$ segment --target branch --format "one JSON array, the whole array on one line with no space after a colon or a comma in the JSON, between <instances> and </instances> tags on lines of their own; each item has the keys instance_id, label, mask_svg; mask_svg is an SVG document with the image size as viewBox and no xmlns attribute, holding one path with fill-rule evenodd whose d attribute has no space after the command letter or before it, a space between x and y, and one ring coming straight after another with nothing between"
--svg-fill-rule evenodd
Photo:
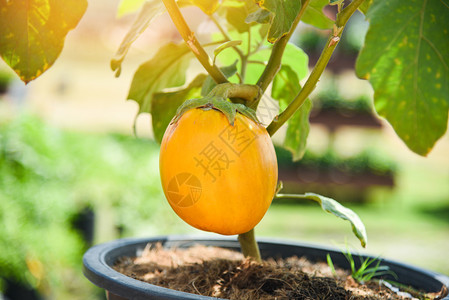
<instances>
[{"instance_id":1,"label":"branch","mask_svg":"<svg viewBox=\"0 0 449 300\"><path fill-rule=\"evenodd\" d=\"M216 19L213 15L209 15L209 17L227 41L231 41L232 40L231 38ZM245 56L244 55L242 51L236 46L232 46L232 47L237 53L241 59Z\"/></svg>"},{"instance_id":2,"label":"branch","mask_svg":"<svg viewBox=\"0 0 449 300\"><path fill-rule=\"evenodd\" d=\"M323 50L312 72L301 90L292 102L287 107L287 108L272 121L267 128L268 133L272 136L302 105L310 94L315 88L317 83L328 63L339 41L345 25L351 16L357 9L364 0L355 0L337 15L336 25Z\"/></svg>"},{"instance_id":3,"label":"branch","mask_svg":"<svg viewBox=\"0 0 449 300\"><path fill-rule=\"evenodd\" d=\"M286 46L297 26L308 5L311 0L305 0L302 6L300 11L296 17L289 32L284 36L277 41L274 45L267 65L259 79L257 84L262 90L264 92L272 81L275 76L279 70L281 66L282 57ZM260 98L254 102L252 109L256 109L260 101Z\"/></svg>"},{"instance_id":4,"label":"branch","mask_svg":"<svg viewBox=\"0 0 449 300\"><path fill-rule=\"evenodd\" d=\"M201 45L196 38L194 33L190 29L180 11L179 8L174 0L162 0L169 14L171 19L184 40L187 44L193 53L197 58L216 83L225 83L229 81L227 79L221 71L212 61Z\"/></svg>"}]
</instances>

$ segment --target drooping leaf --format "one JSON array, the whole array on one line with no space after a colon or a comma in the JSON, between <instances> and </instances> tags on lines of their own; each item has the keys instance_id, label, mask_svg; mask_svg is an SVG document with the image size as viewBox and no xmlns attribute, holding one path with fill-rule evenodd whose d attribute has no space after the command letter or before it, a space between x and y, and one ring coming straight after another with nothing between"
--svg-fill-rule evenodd
<instances>
[{"instance_id":1,"label":"drooping leaf","mask_svg":"<svg viewBox=\"0 0 449 300\"><path fill-rule=\"evenodd\" d=\"M301 79L305 78L308 72L308 57L303 50L290 43L285 48L281 69L275 77L273 82L272 91L272 97L279 101L280 107L283 111L287 107L300 91L301 87L299 83ZM312 105L308 98L304 104L300 107L288 121L286 134L283 146L291 152L295 161L301 159L305 152L307 139L309 131L309 116Z\"/></svg>"},{"instance_id":2,"label":"drooping leaf","mask_svg":"<svg viewBox=\"0 0 449 300\"><path fill-rule=\"evenodd\" d=\"M312 193L307 193L299 195L297 194L292 195L286 194L278 194L275 198L286 198L303 199L307 199L312 200L317 202L321 205L322 209L342 219L349 221L351 224L353 232L360 241L362 246L365 247L367 243L367 236L365 227L363 223L356 213L350 209L345 207L333 199L318 194Z\"/></svg>"},{"instance_id":3,"label":"drooping leaf","mask_svg":"<svg viewBox=\"0 0 449 300\"><path fill-rule=\"evenodd\" d=\"M208 95L217 84L216 83L212 78L211 76L207 76L206 80L205 80L202 88L201 95L204 97ZM227 79L228 78L232 76L237 72L237 62L236 60L233 64L220 68L220 69Z\"/></svg>"},{"instance_id":4,"label":"drooping leaf","mask_svg":"<svg viewBox=\"0 0 449 300\"><path fill-rule=\"evenodd\" d=\"M141 65L136 72L133 78L128 96L128 99L135 100L139 105L139 113L151 111L151 103L154 93L159 92L166 88L181 86L185 83L185 72L189 65L192 56L188 47L183 43L178 45L170 43L161 48L152 59Z\"/></svg>"},{"instance_id":5,"label":"drooping leaf","mask_svg":"<svg viewBox=\"0 0 449 300\"><path fill-rule=\"evenodd\" d=\"M201 88L207 76L204 74L200 74L185 88L178 91L168 92L162 92L154 94L151 104L153 130L156 141L161 142L166 129L172 119L175 115L179 106L183 104L187 100L199 97L201 92Z\"/></svg>"},{"instance_id":6,"label":"drooping leaf","mask_svg":"<svg viewBox=\"0 0 449 300\"><path fill-rule=\"evenodd\" d=\"M302 21L309 24L321 29L327 29L332 28L334 22L330 19L324 14L323 9L328 3L329 5L329 0L311 0L302 17L301 20Z\"/></svg>"},{"instance_id":7,"label":"drooping leaf","mask_svg":"<svg viewBox=\"0 0 449 300\"><path fill-rule=\"evenodd\" d=\"M308 73L308 55L300 48L291 43L288 43L284 51L284 54L282 60L282 64L290 66L297 75L300 80L304 79Z\"/></svg>"},{"instance_id":8,"label":"drooping leaf","mask_svg":"<svg viewBox=\"0 0 449 300\"><path fill-rule=\"evenodd\" d=\"M421 155L426 155L431 149L437 140L445 133L448 121L449 91L449 0L432 1L410 0L406 2L398 0L388 0L384 1L374 1L367 13L370 26L366 36L365 43L358 58L356 66L357 76L369 80L375 91L374 98L376 111L391 123L396 132L411 150Z\"/></svg>"},{"instance_id":9,"label":"drooping leaf","mask_svg":"<svg viewBox=\"0 0 449 300\"><path fill-rule=\"evenodd\" d=\"M287 122L288 125L286 135L283 143L283 147L290 151L293 156L293 160L297 160L301 159L305 152L307 139L309 131L309 115L312 105L310 99L306 99L305 103L299 108ZM272 89L272 97L279 101L281 109L285 109L299 92L301 88L298 76L289 65L283 65L274 79Z\"/></svg>"},{"instance_id":10,"label":"drooping leaf","mask_svg":"<svg viewBox=\"0 0 449 300\"><path fill-rule=\"evenodd\" d=\"M268 34L268 41L273 43L289 32L295 19L301 8L301 2L303 1L297 0L255 0L260 7L265 9L273 13L271 24Z\"/></svg>"},{"instance_id":11,"label":"drooping leaf","mask_svg":"<svg viewBox=\"0 0 449 300\"><path fill-rule=\"evenodd\" d=\"M20 79L26 83L37 78L44 72L53 65L63 48L65 38L68 32L77 26L87 7L87 0L81 0L51 1L49 0L16 0L12 1L0 0L0 55L11 68L19 75Z\"/></svg>"},{"instance_id":12,"label":"drooping leaf","mask_svg":"<svg viewBox=\"0 0 449 300\"><path fill-rule=\"evenodd\" d=\"M118 5L117 16L120 17L121 17L125 15L133 13L139 10L145 2L147 0L121 0L119 6Z\"/></svg>"},{"instance_id":13,"label":"drooping leaf","mask_svg":"<svg viewBox=\"0 0 449 300\"><path fill-rule=\"evenodd\" d=\"M117 78L121 72L121 65L132 44L145 30L149 25L154 18L164 12L165 8L162 1L157 0L146 1L130 29L123 40L119 48L111 61L111 67Z\"/></svg>"},{"instance_id":14,"label":"drooping leaf","mask_svg":"<svg viewBox=\"0 0 449 300\"><path fill-rule=\"evenodd\" d=\"M222 44L214 50L214 64L216 59L216 58L222 51L231 47L234 47L242 44L242 41L240 40L232 40L227 42L226 42Z\"/></svg>"}]
</instances>

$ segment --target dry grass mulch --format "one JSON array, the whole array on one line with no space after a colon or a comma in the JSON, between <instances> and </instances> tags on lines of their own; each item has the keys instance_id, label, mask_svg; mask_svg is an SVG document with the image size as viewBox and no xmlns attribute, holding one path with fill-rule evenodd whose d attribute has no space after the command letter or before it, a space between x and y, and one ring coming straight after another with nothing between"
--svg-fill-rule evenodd
<instances>
[{"instance_id":1,"label":"dry grass mulch","mask_svg":"<svg viewBox=\"0 0 449 300\"><path fill-rule=\"evenodd\" d=\"M393 291L380 281L373 281L363 284L356 282L346 270L336 269L336 277L326 263L313 263L304 258L293 257L281 260L269 260L259 263L243 258L241 253L221 248L198 245L187 249L164 249L160 244L155 247L147 247L140 257L132 258L128 257L120 259L114 267L117 271L130 277L156 285L176 290L207 296L239 300L262 299L333 299L337 300L380 299L442 299L447 291L441 291L440 293L398 292Z\"/></svg>"}]
</instances>

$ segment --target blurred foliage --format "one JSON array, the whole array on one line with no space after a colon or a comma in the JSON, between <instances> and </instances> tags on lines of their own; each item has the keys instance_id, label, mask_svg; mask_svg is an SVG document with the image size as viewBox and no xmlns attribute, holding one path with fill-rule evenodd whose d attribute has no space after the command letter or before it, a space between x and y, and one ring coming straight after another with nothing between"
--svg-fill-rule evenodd
<instances>
[{"instance_id":1,"label":"blurred foliage","mask_svg":"<svg viewBox=\"0 0 449 300\"><path fill-rule=\"evenodd\" d=\"M345 32L342 36L338 46L335 51L335 53L343 53L346 55L351 55L356 56L362 47L364 42L364 38L365 34L368 29L368 23L364 20L364 16L360 13L356 12L351 18L345 28ZM307 53L321 53L322 50L327 42L328 36L327 32L311 26L301 28L300 34L297 35L294 43L296 44Z\"/></svg>"},{"instance_id":2,"label":"blurred foliage","mask_svg":"<svg viewBox=\"0 0 449 300\"><path fill-rule=\"evenodd\" d=\"M306 151L304 157L299 161L293 162L291 153L288 151L280 147L275 147L278 161L279 167L287 169L292 168L307 168L319 170L323 170L338 169L345 172L352 173L371 173L379 175L389 175L395 173L397 169L396 163L383 155L379 154L374 150L367 149L356 155L351 157L342 157L334 150L330 148L323 154L314 153L310 151Z\"/></svg>"},{"instance_id":3,"label":"blurred foliage","mask_svg":"<svg viewBox=\"0 0 449 300\"><path fill-rule=\"evenodd\" d=\"M332 85L331 87L321 92L316 95L313 103L314 109L331 110L336 110L342 112L363 113L370 113L375 115L372 100L369 96L363 95L353 99L348 99L341 96L337 89Z\"/></svg>"},{"instance_id":4,"label":"blurred foliage","mask_svg":"<svg viewBox=\"0 0 449 300\"><path fill-rule=\"evenodd\" d=\"M335 110L333 109L344 111L362 112L369 113L374 113L372 107L370 98L366 96L361 96L357 98L351 100L347 100L339 98L335 98L326 96L317 100L315 105L321 109L326 110Z\"/></svg>"},{"instance_id":5,"label":"blurred foliage","mask_svg":"<svg viewBox=\"0 0 449 300\"><path fill-rule=\"evenodd\" d=\"M83 134L58 130L33 117L24 116L6 124L0 124L0 250L0 287L0 292L6 288L5 279L14 280L35 288L45 295L50 295L56 299L74 289L89 293L90 286L79 286L88 283L82 281L80 260L87 246L73 226L73 219L88 206L96 212L97 208L109 207L114 211L115 223L127 232L139 222L141 223L157 214L158 201L162 196L157 169L158 159L158 145L151 141L120 135L105 135Z\"/></svg>"}]
</instances>

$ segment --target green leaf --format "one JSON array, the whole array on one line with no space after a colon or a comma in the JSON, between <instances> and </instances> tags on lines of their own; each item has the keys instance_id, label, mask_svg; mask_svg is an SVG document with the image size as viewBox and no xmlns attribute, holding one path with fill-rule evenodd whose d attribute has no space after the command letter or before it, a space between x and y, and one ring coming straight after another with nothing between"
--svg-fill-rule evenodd
<instances>
[{"instance_id":1,"label":"green leaf","mask_svg":"<svg viewBox=\"0 0 449 300\"><path fill-rule=\"evenodd\" d=\"M121 0L119 6L118 5L117 16L120 17L121 17L125 15L133 13L139 10L145 2L147 0Z\"/></svg>"},{"instance_id":2,"label":"green leaf","mask_svg":"<svg viewBox=\"0 0 449 300\"><path fill-rule=\"evenodd\" d=\"M249 84L256 84L261 74L262 74L266 64L268 61L271 53L271 49L272 47L268 48L264 48L254 54L250 57L251 61L257 61L263 63L265 63L265 65L258 63L252 63L247 65L247 69L245 82Z\"/></svg>"},{"instance_id":3,"label":"green leaf","mask_svg":"<svg viewBox=\"0 0 449 300\"><path fill-rule=\"evenodd\" d=\"M208 95L217 84L212 78L211 76L207 76L202 88L201 95L204 97ZM231 65L227 66L220 68L220 69L227 79L237 73L237 61L236 61Z\"/></svg>"},{"instance_id":4,"label":"green leaf","mask_svg":"<svg viewBox=\"0 0 449 300\"><path fill-rule=\"evenodd\" d=\"M283 143L283 147L290 151L293 156L293 160L297 160L301 159L305 152L307 139L309 131L309 115L312 105L310 99L307 99L303 105L299 108L287 122L288 125L286 135ZM297 75L290 66L283 65L274 79L272 89L272 97L278 100L282 109L285 109L300 91L301 87L299 83L299 79Z\"/></svg>"},{"instance_id":5,"label":"green leaf","mask_svg":"<svg viewBox=\"0 0 449 300\"><path fill-rule=\"evenodd\" d=\"M318 194L312 193L299 194L278 194L275 198L284 198L303 199L307 199L315 201L319 203L324 211L328 212L340 218L348 221L351 223L352 231L360 241L362 246L366 248L367 240L367 236L365 227L363 223L356 213L350 209L345 207L333 199Z\"/></svg>"},{"instance_id":6,"label":"green leaf","mask_svg":"<svg viewBox=\"0 0 449 300\"><path fill-rule=\"evenodd\" d=\"M133 78L128 96L128 99L135 100L139 105L139 113L151 111L151 103L154 93L159 92L166 88L182 86L185 82L185 73L192 57L188 47L183 43L178 45L170 43L161 48L152 59L141 65L136 72Z\"/></svg>"},{"instance_id":7,"label":"green leaf","mask_svg":"<svg viewBox=\"0 0 449 300\"><path fill-rule=\"evenodd\" d=\"M154 94L153 99L151 103L152 119L153 130L155 138L159 143L161 142L166 129L170 122L176 114L178 107L182 105L186 100L196 98L200 96L201 88L207 76L204 74L200 74L185 88L174 92L158 93Z\"/></svg>"},{"instance_id":8,"label":"green leaf","mask_svg":"<svg viewBox=\"0 0 449 300\"><path fill-rule=\"evenodd\" d=\"M59 55L63 48L65 37L69 31L75 28L87 8L87 0L81 0L51 1L49 0L16 0L12 1L0 0L0 55L11 68L19 75L20 79L26 83L37 78L44 72L51 67Z\"/></svg>"},{"instance_id":9,"label":"green leaf","mask_svg":"<svg viewBox=\"0 0 449 300\"><path fill-rule=\"evenodd\" d=\"M282 64L290 66L295 73L297 74L300 80L304 79L308 73L308 56L303 50L291 43L288 43L284 51L284 54L282 60Z\"/></svg>"},{"instance_id":10,"label":"green leaf","mask_svg":"<svg viewBox=\"0 0 449 300\"><path fill-rule=\"evenodd\" d=\"M311 0L302 17L301 20L302 21L309 24L321 29L327 29L332 28L334 22L330 19L324 14L323 9L329 2L329 0Z\"/></svg>"},{"instance_id":11,"label":"green leaf","mask_svg":"<svg viewBox=\"0 0 449 300\"><path fill-rule=\"evenodd\" d=\"M275 42L290 31L293 23L301 8L301 0L255 0L256 3L262 8L266 9L274 14L271 21L271 25L268 34L268 40L271 44Z\"/></svg>"},{"instance_id":12,"label":"green leaf","mask_svg":"<svg viewBox=\"0 0 449 300\"><path fill-rule=\"evenodd\" d=\"M215 65L216 56L217 57L219 53L220 53L224 50L228 48L237 46L242 44L242 41L240 40L233 40L224 43L215 49L214 50L214 58L213 60Z\"/></svg>"},{"instance_id":13,"label":"green leaf","mask_svg":"<svg viewBox=\"0 0 449 300\"><path fill-rule=\"evenodd\" d=\"M254 12L250 14L246 17L245 22L249 24L253 22L255 22L261 24L266 24L270 22L273 15L271 12L262 8L260 8Z\"/></svg>"},{"instance_id":14,"label":"green leaf","mask_svg":"<svg viewBox=\"0 0 449 300\"><path fill-rule=\"evenodd\" d=\"M221 13L224 13L229 24L240 33L247 32L252 25L245 22L246 18L252 13L258 10L259 8L254 2L254 0L223 0L220 10Z\"/></svg>"},{"instance_id":15,"label":"green leaf","mask_svg":"<svg viewBox=\"0 0 449 300\"><path fill-rule=\"evenodd\" d=\"M367 12L373 1L374 0L367 0L363 1L361 5L360 5L358 9L365 15L367 14Z\"/></svg>"},{"instance_id":16,"label":"green leaf","mask_svg":"<svg viewBox=\"0 0 449 300\"><path fill-rule=\"evenodd\" d=\"M153 0L145 2L145 3L130 29L126 35L115 55L111 62L111 67L117 78L121 72L121 65L132 44L145 30L149 25L152 20L157 16L164 12L165 8L162 1L158 0Z\"/></svg>"},{"instance_id":17,"label":"green leaf","mask_svg":"<svg viewBox=\"0 0 449 300\"><path fill-rule=\"evenodd\" d=\"M374 97L376 110L391 123L396 132L411 150L421 155L425 155L430 151L437 140L445 133L448 121L449 91L449 1L410 0L406 2L398 0L374 1L367 14L370 25L365 41L365 45L362 49L357 61L356 70L359 77L369 80L375 92Z\"/></svg>"}]
</instances>

